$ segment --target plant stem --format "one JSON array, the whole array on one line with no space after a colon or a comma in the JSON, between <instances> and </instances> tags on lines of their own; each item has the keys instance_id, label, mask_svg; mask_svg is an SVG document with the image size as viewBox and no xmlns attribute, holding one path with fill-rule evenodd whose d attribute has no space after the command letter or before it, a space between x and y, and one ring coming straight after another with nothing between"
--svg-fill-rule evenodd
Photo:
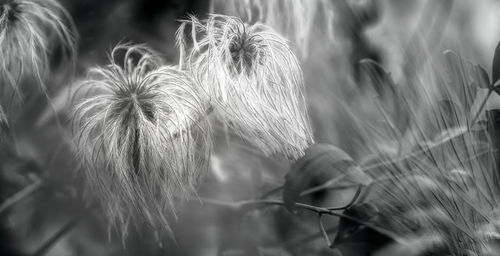
<instances>
[{"instance_id":1,"label":"plant stem","mask_svg":"<svg viewBox=\"0 0 500 256\"><path fill-rule=\"evenodd\" d=\"M490 88L486 96L482 102L479 108L474 117L470 123L469 127L472 127L475 123L479 117L493 91L494 91L493 88Z\"/></svg>"},{"instance_id":2,"label":"plant stem","mask_svg":"<svg viewBox=\"0 0 500 256\"><path fill-rule=\"evenodd\" d=\"M302 246L306 243L309 243L314 241L324 236L324 233L321 231L306 236L294 239L287 241L282 244L282 247L287 248L293 248L297 247ZM332 233L337 231L337 227L332 227L325 230L326 234Z\"/></svg>"},{"instance_id":3,"label":"plant stem","mask_svg":"<svg viewBox=\"0 0 500 256\"><path fill-rule=\"evenodd\" d=\"M34 256L41 256L48 252L53 246L55 244L63 237L72 230L77 225L79 218L74 218L67 223L48 240L38 249L31 255Z\"/></svg>"},{"instance_id":4,"label":"plant stem","mask_svg":"<svg viewBox=\"0 0 500 256\"><path fill-rule=\"evenodd\" d=\"M228 202L215 199L199 198L204 203L222 207L225 207L235 211L242 211L246 210L249 211L259 207L266 206L283 206L285 205L284 201L280 200L247 200L236 202ZM389 231L365 221L359 219L351 216L336 212L336 211L321 207L300 203L295 203L295 207L305 210L317 213L317 214L324 215L322 214L343 218L364 226L382 234L386 235L397 240L397 236L393 232Z\"/></svg>"},{"instance_id":5,"label":"plant stem","mask_svg":"<svg viewBox=\"0 0 500 256\"><path fill-rule=\"evenodd\" d=\"M264 199L270 197L270 196L279 192L284 189L284 186L282 185L280 186L275 188L264 193L260 196L260 199Z\"/></svg>"},{"instance_id":6,"label":"plant stem","mask_svg":"<svg viewBox=\"0 0 500 256\"><path fill-rule=\"evenodd\" d=\"M318 219L320 231L326 244L327 244L327 247L329 247L331 246L331 242L327 232L322 221L322 214L319 214Z\"/></svg>"},{"instance_id":7,"label":"plant stem","mask_svg":"<svg viewBox=\"0 0 500 256\"><path fill-rule=\"evenodd\" d=\"M42 188L43 182L42 180L38 179L38 180L29 185L13 195L4 201L0 206L0 214L16 204L17 203L28 197L32 194L38 190Z\"/></svg>"}]
</instances>

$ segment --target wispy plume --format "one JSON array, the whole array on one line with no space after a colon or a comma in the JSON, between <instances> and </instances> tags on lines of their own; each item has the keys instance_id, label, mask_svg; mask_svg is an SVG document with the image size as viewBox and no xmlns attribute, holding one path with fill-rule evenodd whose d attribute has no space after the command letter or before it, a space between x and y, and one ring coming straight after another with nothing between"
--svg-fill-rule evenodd
<instances>
[{"instance_id":1,"label":"wispy plume","mask_svg":"<svg viewBox=\"0 0 500 256\"><path fill-rule=\"evenodd\" d=\"M90 186L99 198L111 221L116 221L124 232L129 222L145 221L155 229L162 230L170 230L167 219L175 213L176 202L194 193L197 185L207 169L209 155L211 146L209 125L205 117L205 106L198 95L197 86L188 74L174 66L163 66L162 61L153 51L142 45L118 45L112 50L108 66L90 69L87 80L83 82L80 90L84 90L88 95L75 108L73 117L78 154L84 164L84 171Z\"/></svg>"},{"instance_id":2,"label":"wispy plume","mask_svg":"<svg viewBox=\"0 0 500 256\"><path fill-rule=\"evenodd\" d=\"M61 47L63 59L73 62L76 56L76 31L74 27L72 19L65 9L55 0L5 0L0 2L0 81L4 95L21 97L21 92L19 86L20 80L26 76L33 76L45 94L46 89L44 83L44 79L49 69L49 54L54 48L54 44ZM0 119L6 119L4 111L0 111ZM5 108L5 102L2 102Z\"/></svg>"},{"instance_id":3,"label":"wispy plume","mask_svg":"<svg viewBox=\"0 0 500 256\"><path fill-rule=\"evenodd\" d=\"M250 25L235 17L219 15L212 15L206 20L200 21L194 17L182 23L177 33L177 40L181 53L181 62L185 62L184 66L201 81L203 88L210 99L219 109L218 113L224 122L235 130L241 136L258 147L267 155L279 153L294 159L302 155L304 150L313 142L303 91L304 87L303 76L298 60L288 45L286 40L269 27L260 23ZM186 38L185 34L190 34L189 42ZM192 27L190 31L186 31L188 27Z\"/></svg>"},{"instance_id":4,"label":"wispy plume","mask_svg":"<svg viewBox=\"0 0 500 256\"><path fill-rule=\"evenodd\" d=\"M243 18L242 20L250 22L261 22L272 27L284 35L288 39L292 41L295 48L305 58L308 54L309 42L313 30L319 26L326 35L325 39L333 39L334 5L333 1L321 0L316 0L312 1L306 0L297 0L293 1L285 0L275 0L271 1L263 0L245 0L247 1L233 0L225 1L215 0L212 8L214 12L219 11L228 15L232 15Z\"/></svg>"},{"instance_id":5,"label":"wispy plume","mask_svg":"<svg viewBox=\"0 0 500 256\"><path fill-rule=\"evenodd\" d=\"M408 128L400 131L401 136L392 141L395 150L388 152L375 147L371 149L374 154L363 164L375 178L372 187L366 191L367 201L379 208L379 224L399 234L400 245L387 248L396 251L407 245L415 247L424 238L431 238L435 241L426 241L415 255L492 255L493 242L500 233L498 218L500 188L500 179L496 163L497 153L484 122L474 123L477 109L473 107L480 77L476 67L450 51L446 51L447 66L429 56L429 63L425 64L423 69L415 73L415 78L410 87L402 86L396 88L398 98L403 99L399 108L405 110L410 119ZM371 131L367 131L367 138L377 137L373 134L393 133L391 130L376 129L371 125Z\"/></svg>"}]
</instances>

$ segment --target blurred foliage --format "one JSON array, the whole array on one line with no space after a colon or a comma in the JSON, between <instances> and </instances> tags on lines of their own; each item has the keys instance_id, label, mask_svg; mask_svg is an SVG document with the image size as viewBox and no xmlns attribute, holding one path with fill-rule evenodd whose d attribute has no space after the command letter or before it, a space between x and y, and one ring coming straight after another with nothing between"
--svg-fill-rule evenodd
<instances>
[{"instance_id":1,"label":"blurred foliage","mask_svg":"<svg viewBox=\"0 0 500 256\"><path fill-rule=\"evenodd\" d=\"M470 36L489 20L479 21L487 10L493 13L500 8L500 4L484 0L475 2L453 1L341 1L329 11L335 12L335 39L330 39L321 24L329 18L319 13L310 28L308 56L300 59L306 82L308 107L316 141L327 148L316 147L294 164L283 158L269 158L219 123L215 123L215 147L211 162L211 173L199 189L197 198L185 203L173 222L174 238L158 242L158 236L146 225L137 224L137 229L130 229L124 241L120 229L109 228L101 210L92 199L92 191L85 191L69 130L70 95L75 91L71 80L81 80L88 68L105 63L107 52L120 41L146 43L162 54L167 63L174 64L179 60L175 44L175 32L181 20L191 13L204 17L209 11L211 1L153 0L60 0L73 18L79 34L78 62L74 74L68 79L67 65L55 53L51 55L52 72L46 81L50 102L30 78L22 80L23 101L10 106L11 119L8 126L3 123L0 152L0 224L0 255L7 255L196 255L247 255L251 256L300 255L371 255L382 247L390 255L409 251L398 238L414 227L425 230L430 223L407 223L402 211L412 209L407 203L411 198L419 207L429 202L422 200L433 188L424 170L466 166L457 163L471 157L475 159L473 171L490 162L490 157L469 152L481 149L493 137L493 148L486 146L487 151L498 152L499 96L495 93L500 70L499 51L492 48L492 41L496 45L499 35L492 31L488 37ZM296 207L296 203L339 209L337 217L324 214L320 225L326 233L326 238L318 227L318 213ZM279 205L260 205L247 209L232 206L246 200L281 200L282 194L289 211ZM365 186L376 180L406 171L421 172L401 180L388 178L375 186ZM424 252L433 243L419 237L414 239ZM454 170L451 175L464 184L469 174ZM439 247L427 255L443 255L451 251L446 247ZM477 125L470 130L450 129L469 127L467 122L477 118ZM480 174L478 180L466 185L477 186L490 176ZM359 221L390 229L393 233L368 227ZM447 189L451 186L431 175L432 181ZM322 185L329 188L302 194L309 189ZM392 198L387 188L394 189L400 197ZM443 50L450 47L461 55L449 52L442 56ZM446 201L450 198L444 189L438 192ZM472 189L465 196L472 199L477 190ZM362 185L364 193L358 194L357 185ZM410 157L402 157L401 152L409 153ZM491 73L487 71L493 58ZM485 38L490 41L476 41Z\"/></svg>"}]
</instances>

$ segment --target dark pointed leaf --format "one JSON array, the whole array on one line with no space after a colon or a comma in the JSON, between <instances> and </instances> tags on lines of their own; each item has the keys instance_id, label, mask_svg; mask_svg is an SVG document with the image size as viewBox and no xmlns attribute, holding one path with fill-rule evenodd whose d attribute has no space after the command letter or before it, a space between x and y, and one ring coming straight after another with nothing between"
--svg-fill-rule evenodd
<instances>
[{"instance_id":1,"label":"dark pointed leaf","mask_svg":"<svg viewBox=\"0 0 500 256\"><path fill-rule=\"evenodd\" d=\"M7 116L4 111L1 105L0 106L0 142L2 138L2 136L8 129L8 121Z\"/></svg>"},{"instance_id":2,"label":"dark pointed leaf","mask_svg":"<svg viewBox=\"0 0 500 256\"><path fill-rule=\"evenodd\" d=\"M375 61L371 59L363 59L359 61L359 64L363 74L367 75L368 80L367 82L372 86L379 95L384 95L386 90L390 90L391 92L395 92L395 85L393 81L390 73L383 67Z\"/></svg>"},{"instance_id":3,"label":"dark pointed leaf","mask_svg":"<svg viewBox=\"0 0 500 256\"><path fill-rule=\"evenodd\" d=\"M381 16L380 14L381 10L380 1L371 0L367 0L369 1L366 1L362 4L354 4L352 5L353 11L360 24L366 26L372 25L379 21Z\"/></svg>"},{"instance_id":4,"label":"dark pointed leaf","mask_svg":"<svg viewBox=\"0 0 500 256\"><path fill-rule=\"evenodd\" d=\"M378 249L394 242L392 238L385 234L384 234L353 221L345 218L340 218L340 220L336 237L334 241L330 247L339 249L344 256L370 255ZM364 203L362 204L356 205L344 211L345 215L352 217L364 222L375 223L379 220L379 210L372 204Z\"/></svg>"},{"instance_id":5,"label":"dark pointed leaf","mask_svg":"<svg viewBox=\"0 0 500 256\"><path fill-rule=\"evenodd\" d=\"M499 42L495 50L494 55L492 66L492 84L496 84L500 77L500 42Z\"/></svg>"},{"instance_id":6,"label":"dark pointed leaf","mask_svg":"<svg viewBox=\"0 0 500 256\"><path fill-rule=\"evenodd\" d=\"M411 238L405 243L394 243L390 244L379 250L372 255L376 256L399 255L411 256L434 255L450 255L449 251L441 247L438 246L442 244L443 240L442 235L431 232L430 233L417 236ZM463 255L475 255L467 253Z\"/></svg>"},{"instance_id":7,"label":"dark pointed leaf","mask_svg":"<svg viewBox=\"0 0 500 256\"><path fill-rule=\"evenodd\" d=\"M457 104L450 99L443 99L438 102L438 112L436 113L441 113L440 116L443 123L443 128L459 126L460 122L460 109Z\"/></svg>"},{"instance_id":8,"label":"dark pointed leaf","mask_svg":"<svg viewBox=\"0 0 500 256\"><path fill-rule=\"evenodd\" d=\"M299 159L292 165L291 170L286 176L283 198L286 208L291 211L295 211L295 203L303 191L312 187L333 181L344 182L348 182L352 184L361 184L366 185L371 182L371 178L367 175L356 165L351 157L347 153L332 145L324 144L315 144L308 149L303 157Z\"/></svg>"},{"instance_id":9,"label":"dark pointed leaf","mask_svg":"<svg viewBox=\"0 0 500 256\"><path fill-rule=\"evenodd\" d=\"M486 89L491 87L491 86L487 72L479 65L475 65L475 72L474 72L476 84L478 87Z\"/></svg>"},{"instance_id":10,"label":"dark pointed leaf","mask_svg":"<svg viewBox=\"0 0 500 256\"><path fill-rule=\"evenodd\" d=\"M402 100L405 96L401 95L401 90L394 82L390 73L376 61L369 59L364 59L359 62L361 73L364 78L366 83L370 84L377 94L382 107L390 119L390 125L396 128L402 134L406 131L409 125L409 114L407 106Z\"/></svg>"},{"instance_id":11,"label":"dark pointed leaf","mask_svg":"<svg viewBox=\"0 0 500 256\"><path fill-rule=\"evenodd\" d=\"M474 66L470 63L461 58L454 52L450 50L446 50L444 54L446 61L447 67L450 83L450 94L458 96L458 102L460 102L465 110L470 111L475 99L478 90L478 86L474 84Z\"/></svg>"}]
</instances>

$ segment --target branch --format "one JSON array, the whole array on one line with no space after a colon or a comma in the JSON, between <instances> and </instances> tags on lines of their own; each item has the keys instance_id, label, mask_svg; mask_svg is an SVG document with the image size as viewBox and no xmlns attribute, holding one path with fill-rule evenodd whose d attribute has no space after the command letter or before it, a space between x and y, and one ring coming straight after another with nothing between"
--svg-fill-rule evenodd
<instances>
[{"instance_id":1,"label":"branch","mask_svg":"<svg viewBox=\"0 0 500 256\"><path fill-rule=\"evenodd\" d=\"M271 206L285 206L284 202L281 200L248 200L237 202L228 202L215 199L199 198L203 204L204 203L220 207L224 207L236 211L250 211L260 207ZM390 231L354 217L340 213L330 209L301 203L295 203L295 206L298 208L309 211L314 212L321 215L328 215L343 218L364 226L377 232L393 238L397 240L396 234Z\"/></svg>"},{"instance_id":2,"label":"branch","mask_svg":"<svg viewBox=\"0 0 500 256\"><path fill-rule=\"evenodd\" d=\"M305 243L309 243L314 241L324 236L324 233L321 231L306 236L286 241L282 244L282 247L287 248L294 248L299 246L303 246ZM332 227L325 230L326 234L332 233L337 231L338 227ZM327 245L330 246L331 244Z\"/></svg>"}]
</instances>

